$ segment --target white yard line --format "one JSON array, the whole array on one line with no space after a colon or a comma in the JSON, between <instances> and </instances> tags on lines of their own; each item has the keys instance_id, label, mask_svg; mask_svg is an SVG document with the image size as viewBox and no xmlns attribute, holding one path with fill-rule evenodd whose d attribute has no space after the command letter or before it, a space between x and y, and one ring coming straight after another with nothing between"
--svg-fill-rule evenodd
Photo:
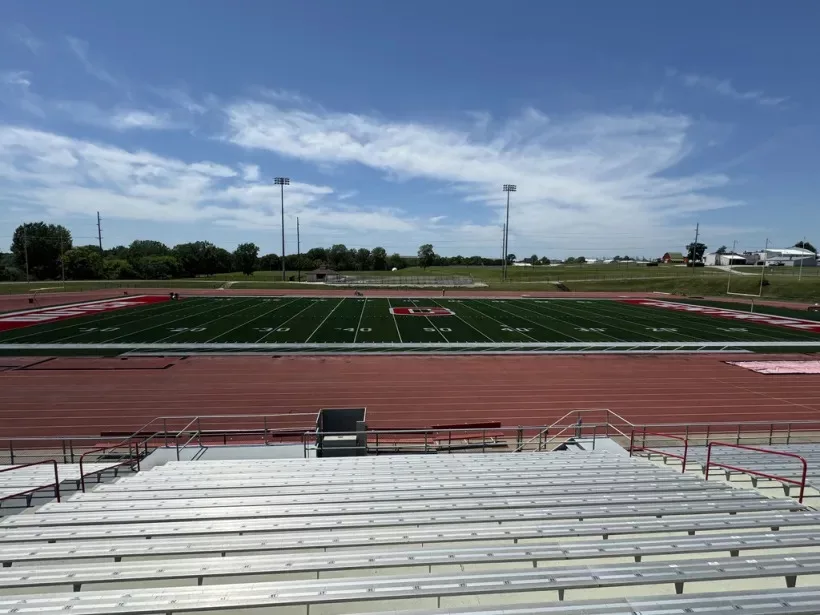
<instances>
[{"instance_id":1,"label":"white yard line","mask_svg":"<svg viewBox=\"0 0 820 615\"><path fill-rule=\"evenodd\" d=\"M450 343L450 342L441 330L432 322L428 316L424 316L432 328L434 328L445 341L445 342ZM416 300L412 300L413 305L418 308Z\"/></svg>"},{"instance_id":2,"label":"white yard line","mask_svg":"<svg viewBox=\"0 0 820 615\"><path fill-rule=\"evenodd\" d=\"M510 326L494 318L485 312L481 311L466 302L464 305L470 309L477 312L485 317L490 319L503 327ZM516 332L531 340L533 342L537 342L539 341L526 333L522 332ZM497 343L505 343L503 342L494 342ZM478 301L477 299L472 302Z\"/></svg>"},{"instance_id":3,"label":"white yard line","mask_svg":"<svg viewBox=\"0 0 820 615\"><path fill-rule=\"evenodd\" d=\"M495 341L487 335L482 331L460 317L457 312L451 310L458 320L465 324L474 330L488 340L488 341L493 342ZM440 307L444 307L438 301L433 300L434 303ZM448 307L444 309L449 309Z\"/></svg>"},{"instance_id":4,"label":"white yard line","mask_svg":"<svg viewBox=\"0 0 820 615\"><path fill-rule=\"evenodd\" d=\"M263 340L278 329L284 326L298 316L312 307L316 306L318 304L315 302L310 302L306 307L302 309L298 312L281 323L271 328L272 330L265 334L254 343L263 343ZM305 299L305 297L300 297L296 300Z\"/></svg>"},{"instance_id":5,"label":"white yard line","mask_svg":"<svg viewBox=\"0 0 820 615\"><path fill-rule=\"evenodd\" d=\"M354 334L354 338L353 343L357 342L358 333L360 328L363 316L367 303L367 299L365 296L362 309L357 325L356 330Z\"/></svg>"},{"instance_id":6,"label":"white yard line","mask_svg":"<svg viewBox=\"0 0 820 615\"><path fill-rule=\"evenodd\" d=\"M563 337L569 337L573 340L580 342L583 341L573 336L529 319L523 316L514 313L507 310L502 307L494 307L497 309L505 313L510 315L511 317L521 319L534 325L547 330L553 333ZM486 302L480 300L476 300L484 303Z\"/></svg>"},{"instance_id":7,"label":"white yard line","mask_svg":"<svg viewBox=\"0 0 820 615\"><path fill-rule=\"evenodd\" d=\"M399 339L399 343L403 343L403 341L401 335L395 315L395 314L392 313L392 305L389 297L388 300L388 304L389 310L393 318L396 329Z\"/></svg>"},{"instance_id":8,"label":"white yard line","mask_svg":"<svg viewBox=\"0 0 820 615\"><path fill-rule=\"evenodd\" d=\"M226 331L203 343L212 343L221 337L223 337L236 330L246 326L251 323L291 304L298 300L297 298L273 308L262 314Z\"/></svg>"},{"instance_id":9,"label":"white yard line","mask_svg":"<svg viewBox=\"0 0 820 615\"><path fill-rule=\"evenodd\" d=\"M578 327L577 323L565 320L555 315L549 311L554 308L546 308L548 312L544 312L526 307L516 302L514 305L517 309L525 310L536 315L549 318L563 323L567 326L573 328ZM602 323L588 316L575 312L574 314L583 319L594 323L596 327L601 327ZM621 339L601 332L597 332L597 335L616 341ZM572 314L568 314L565 312L560 312L562 315L572 317Z\"/></svg>"},{"instance_id":10,"label":"white yard line","mask_svg":"<svg viewBox=\"0 0 820 615\"><path fill-rule=\"evenodd\" d=\"M190 328L195 328L200 327L205 328L212 323L216 322L226 317L220 314L214 318L212 318L200 324L196 324ZM253 309L258 304L254 303L235 312L230 313L230 317L250 309ZM176 336L181 334L183 332L175 332L159 340L159 342L163 342L165 340Z\"/></svg>"},{"instance_id":11,"label":"white yard line","mask_svg":"<svg viewBox=\"0 0 820 615\"><path fill-rule=\"evenodd\" d=\"M326 316L314 330L310 335L305 341L307 344L310 340L319 330L330 317L344 302L346 298L342 298Z\"/></svg>"}]
</instances>

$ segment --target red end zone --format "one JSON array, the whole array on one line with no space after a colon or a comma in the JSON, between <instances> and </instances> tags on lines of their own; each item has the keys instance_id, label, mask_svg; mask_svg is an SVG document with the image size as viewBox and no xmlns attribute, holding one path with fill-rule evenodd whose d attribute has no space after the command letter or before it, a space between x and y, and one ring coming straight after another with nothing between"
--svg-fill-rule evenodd
<instances>
[{"instance_id":1,"label":"red end zone","mask_svg":"<svg viewBox=\"0 0 820 615\"><path fill-rule=\"evenodd\" d=\"M125 308L168 301L170 296L134 296L123 299L106 300L75 304L64 306L42 308L7 314L0 316L0 332L42 323L53 322L99 313L108 312Z\"/></svg>"},{"instance_id":2,"label":"red end zone","mask_svg":"<svg viewBox=\"0 0 820 615\"><path fill-rule=\"evenodd\" d=\"M795 318L764 314L757 314L721 308L647 299L623 299L618 302L634 305L661 308L669 310L703 314L719 318L729 319L737 321L758 323L816 333L820 333L820 321Z\"/></svg>"}]
</instances>

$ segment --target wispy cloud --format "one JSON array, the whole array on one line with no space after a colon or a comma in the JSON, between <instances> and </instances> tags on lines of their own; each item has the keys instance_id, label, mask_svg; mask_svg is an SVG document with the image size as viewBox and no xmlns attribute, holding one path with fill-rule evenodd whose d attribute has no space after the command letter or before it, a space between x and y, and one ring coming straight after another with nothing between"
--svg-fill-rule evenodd
<instances>
[{"instance_id":1,"label":"wispy cloud","mask_svg":"<svg viewBox=\"0 0 820 615\"><path fill-rule=\"evenodd\" d=\"M89 46L87 42L77 38L71 37L66 37L69 47L79 60L88 74L92 75L99 80L113 86L118 86L119 82L107 71L96 63L91 62L89 51Z\"/></svg>"},{"instance_id":2,"label":"wispy cloud","mask_svg":"<svg viewBox=\"0 0 820 615\"><path fill-rule=\"evenodd\" d=\"M189 162L144 151L131 151L117 147L43 131L0 125L0 189L9 202L25 205L30 209L58 216L76 214L89 215L98 210L109 218L186 223L206 221L217 225L256 230L280 227L279 206L280 186L248 180L248 167L234 167L205 160ZM373 231L406 232L414 228L412 221L402 218L394 210L335 205L333 187L294 182L287 189L288 216L300 216L303 225L316 234L323 233L328 237L340 232L357 235Z\"/></svg>"},{"instance_id":3,"label":"wispy cloud","mask_svg":"<svg viewBox=\"0 0 820 615\"><path fill-rule=\"evenodd\" d=\"M451 235L453 241L483 242L483 252L495 251L505 202L501 186L504 181L519 184L513 199L510 234L518 239L555 237L582 227L590 236L609 237L626 233L647 238L666 233L681 217L740 204L714 192L730 183L725 175L705 173L680 174L675 167L692 153L693 121L685 116L653 113L637 114L596 114L567 117L549 117L532 108L502 123L483 116L480 125L446 126L417 122L398 122L371 115L328 112L243 99L225 108L228 126L226 139L244 148L267 151L317 165L362 165L381 172L384 178L424 179L467 202L483 204L490 220L485 223L469 223L467 232L462 221L443 225L439 219L427 222L436 225L438 238ZM477 208L476 218L487 217Z\"/></svg>"},{"instance_id":4,"label":"wispy cloud","mask_svg":"<svg viewBox=\"0 0 820 615\"><path fill-rule=\"evenodd\" d=\"M6 32L8 37L15 42L24 46L33 54L37 55L44 48L44 43L39 39L23 24L15 24L7 28Z\"/></svg>"},{"instance_id":5,"label":"wispy cloud","mask_svg":"<svg viewBox=\"0 0 820 615\"><path fill-rule=\"evenodd\" d=\"M759 90L741 90L735 87L730 79L721 79L710 76L691 73L682 73L674 69L667 69L667 76L679 79L686 87L704 89L734 100L751 102L768 107L777 107L788 101L788 97L777 97L771 96Z\"/></svg>"},{"instance_id":6,"label":"wispy cloud","mask_svg":"<svg viewBox=\"0 0 820 615\"><path fill-rule=\"evenodd\" d=\"M39 117L44 117L43 102L39 96L32 91L32 75L27 71L7 71L5 72L0 72L0 101L9 106L19 108L26 112Z\"/></svg>"}]
</instances>

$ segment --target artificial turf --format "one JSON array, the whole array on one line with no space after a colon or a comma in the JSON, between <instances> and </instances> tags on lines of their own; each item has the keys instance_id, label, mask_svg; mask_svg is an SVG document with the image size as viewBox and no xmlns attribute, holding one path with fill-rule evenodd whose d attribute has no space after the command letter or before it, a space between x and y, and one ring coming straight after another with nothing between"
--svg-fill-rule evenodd
<instances>
[{"instance_id":1,"label":"artificial turf","mask_svg":"<svg viewBox=\"0 0 820 615\"><path fill-rule=\"evenodd\" d=\"M178 301L166 301L0 332L0 352L7 355L33 353L93 355L141 351L179 350L184 344L187 353L202 351L302 352L309 350L368 352L391 350L488 351L676 350L681 348L711 350L820 351L820 333L675 311L611 300L537 299L357 298L269 297L188 297ZM390 308L411 308L419 314L393 314ZM423 308L440 312L450 310L450 315L433 315Z\"/></svg>"}]
</instances>

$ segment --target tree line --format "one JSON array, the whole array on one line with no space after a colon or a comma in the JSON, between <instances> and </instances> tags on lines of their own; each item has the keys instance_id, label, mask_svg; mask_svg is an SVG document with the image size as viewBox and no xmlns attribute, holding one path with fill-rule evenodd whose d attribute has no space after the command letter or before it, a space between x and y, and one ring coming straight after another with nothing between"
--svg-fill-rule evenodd
<instances>
[{"instance_id":1,"label":"tree line","mask_svg":"<svg viewBox=\"0 0 820 615\"><path fill-rule=\"evenodd\" d=\"M259 247L252 243L242 243L232 252L206 241L188 242L170 246L155 240L136 240L127 246L122 245L102 250L96 245L74 245L70 231L62 225L33 222L20 225L15 231L9 253L0 253L0 281L11 281L38 280L56 280L64 277L71 280L108 279L112 280L189 278L239 272L250 275L259 270L280 271L282 266L281 256L274 253L260 255ZM300 254L286 254L284 264L287 271L308 271L322 267L343 271L366 271L400 269L416 265L424 267L457 265L476 266L501 265L501 259L488 259L480 256L464 257L444 257L436 254L430 244L422 245L416 256L403 256L397 253L390 254L382 247L353 249L337 243L329 248L317 247Z\"/></svg>"}]
</instances>

